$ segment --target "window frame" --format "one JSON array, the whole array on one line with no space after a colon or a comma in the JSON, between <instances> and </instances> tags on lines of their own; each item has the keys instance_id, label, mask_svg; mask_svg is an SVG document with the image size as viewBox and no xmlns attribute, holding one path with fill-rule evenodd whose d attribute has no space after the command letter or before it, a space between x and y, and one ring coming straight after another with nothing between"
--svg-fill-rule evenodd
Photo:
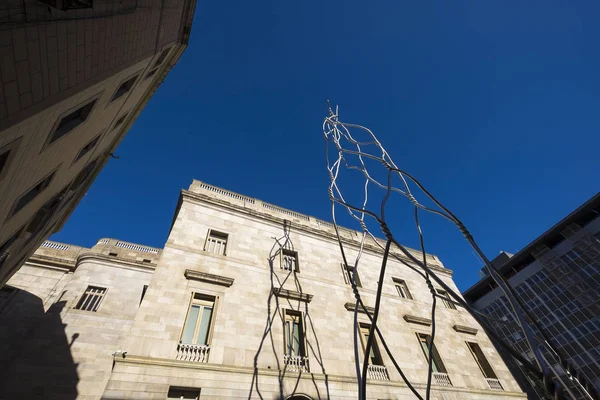
<instances>
[{"instance_id":1,"label":"window frame","mask_svg":"<svg viewBox=\"0 0 600 400\"><path fill-rule=\"evenodd\" d=\"M95 149L96 149L101 140L104 130L96 135L82 146L80 148L76 156L72 162L71 165L75 164L82 158L87 154L88 154ZM94 142L95 140L96 142L89 150L82 154L83 150L90 144Z\"/></svg>"},{"instance_id":2,"label":"window frame","mask_svg":"<svg viewBox=\"0 0 600 400\"><path fill-rule=\"evenodd\" d=\"M105 287L95 284L88 284L77 302L73 309L84 312L98 312L103 304L108 292L109 288ZM84 304L84 300L87 300L87 295L90 288L98 289L102 289L104 290L101 294L99 301L95 306L95 309L91 310L83 308Z\"/></svg>"},{"instance_id":3,"label":"window frame","mask_svg":"<svg viewBox=\"0 0 600 400\"><path fill-rule=\"evenodd\" d=\"M139 70L122 79L117 87L113 93L107 105L110 105L132 91L139 82L142 74L143 70ZM122 86L133 80L133 82L129 88L125 91L120 94L118 94Z\"/></svg>"},{"instance_id":4,"label":"window frame","mask_svg":"<svg viewBox=\"0 0 600 400\"><path fill-rule=\"evenodd\" d=\"M31 186L17 198L14 201L8 214L7 220L17 214L22 210L28 206L31 202L35 200L51 186L53 182L57 172L60 167L60 165L53 170L35 183L35 184ZM26 203L21 206L22 207L16 208L21 199L30 192L36 187L44 181L48 181L47 182L44 187L39 191L37 195L32 198Z\"/></svg>"},{"instance_id":5,"label":"window frame","mask_svg":"<svg viewBox=\"0 0 600 400\"><path fill-rule=\"evenodd\" d=\"M306 331L304 314L300 311L292 310L283 308L283 339L284 355L292 357L307 357L307 350ZM295 323L294 319L298 319L301 340L300 341L301 348L300 349L300 354L288 354L288 339L289 341L287 330L286 332L287 323L290 322ZM293 353L293 343L291 348ZM293 336L293 329L291 333Z\"/></svg>"},{"instance_id":6,"label":"window frame","mask_svg":"<svg viewBox=\"0 0 600 400\"><path fill-rule=\"evenodd\" d=\"M298 252L294 250L282 248L280 254L280 269L284 271L298 273L300 273ZM286 257L293 257L294 262L294 266L293 271L290 270L286 268L284 268L284 265L286 265L284 261Z\"/></svg>"},{"instance_id":7,"label":"window frame","mask_svg":"<svg viewBox=\"0 0 600 400\"><path fill-rule=\"evenodd\" d=\"M367 342L368 338L367 337L371 327L371 325L364 323L359 323L359 333L361 340L363 357L367 357L366 350ZM372 365L385 366L382 354L379 349L378 342L377 344L377 339L375 336L375 331L374 334L371 351L374 353L375 357L380 364L371 363L371 357L369 357L368 365Z\"/></svg>"},{"instance_id":8,"label":"window frame","mask_svg":"<svg viewBox=\"0 0 600 400\"><path fill-rule=\"evenodd\" d=\"M0 148L0 155L8 154L6 160L0 170L0 182L5 178L15 157L15 155L22 140L24 136L20 136Z\"/></svg>"},{"instance_id":9,"label":"window frame","mask_svg":"<svg viewBox=\"0 0 600 400\"><path fill-rule=\"evenodd\" d=\"M432 372L441 373L448 375L448 371L434 341L432 345L431 349L433 353L432 362ZM429 361L429 356L426 349L423 345L428 346L428 341L431 337L430 333L415 332L422 352L425 358L426 364L427 366ZM421 337L425 337L425 342L421 341ZM439 361L439 366L437 362L437 361Z\"/></svg>"},{"instance_id":10,"label":"window frame","mask_svg":"<svg viewBox=\"0 0 600 400\"><path fill-rule=\"evenodd\" d=\"M489 379L494 379L498 380L499 378L485 354L479 343L475 342L465 341L466 344L474 360L478 366L484 378ZM482 366L471 345L475 345L481 354L483 360L487 365L491 373L491 377L486 374L484 366Z\"/></svg>"},{"instance_id":11,"label":"window frame","mask_svg":"<svg viewBox=\"0 0 600 400\"><path fill-rule=\"evenodd\" d=\"M439 288L435 288L436 294L439 295L438 299L442 300L443 304L444 304L445 308L452 310L457 310L457 308L453 301L446 290Z\"/></svg>"},{"instance_id":12,"label":"window frame","mask_svg":"<svg viewBox=\"0 0 600 400\"><path fill-rule=\"evenodd\" d=\"M408 285L404 279L403 279L392 277L393 282L399 297L404 298L402 299L414 300L409 288L408 289Z\"/></svg>"},{"instance_id":13,"label":"window frame","mask_svg":"<svg viewBox=\"0 0 600 400\"><path fill-rule=\"evenodd\" d=\"M170 391L181 392L186 392L189 394L194 394L196 395L195 400L200 400L201 390L200 388L196 388L176 386L169 386L169 388L167 394L167 400L179 399L179 400L183 399L185 400L192 399L189 397L184 397L183 395L178 397L174 397L174 395L170 393L172 392Z\"/></svg>"},{"instance_id":14,"label":"window frame","mask_svg":"<svg viewBox=\"0 0 600 400\"><path fill-rule=\"evenodd\" d=\"M43 151L49 146L59 141L65 137L69 136L72 132L88 122L91 116L94 111L98 106L100 98L102 92L100 92L79 103L75 106L65 111L59 115L52 127L48 135L44 145L41 151ZM93 103L92 107L84 120L68 130L59 137L54 139L54 135L64 118L70 115L74 112L85 107L91 103Z\"/></svg>"},{"instance_id":15,"label":"window frame","mask_svg":"<svg viewBox=\"0 0 600 400\"><path fill-rule=\"evenodd\" d=\"M116 130L124 124L127 119L129 115L131 110L124 112L115 122L111 129L111 132Z\"/></svg>"},{"instance_id":16,"label":"window frame","mask_svg":"<svg viewBox=\"0 0 600 400\"><path fill-rule=\"evenodd\" d=\"M227 256L228 250L229 250L230 238L230 234L227 232L220 231L215 229L209 228L206 236L203 248L203 251L207 253L219 256ZM220 235L225 237L225 242L223 251L223 255L217 252L213 252L208 250L209 238L210 240L212 232L216 232L216 236Z\"/></svg>"},{"instance_id":17,"label":"window frame","mask_svg":"<svg viewBox=\"0 0 600 400\"><path fill-rule=\"evenodd\" d=\"M362 288L362 282L358 273L354 274L355 270L355 266L349 266L342 262L340 265L341 265L342 272L345 284L350 286L353 284L352 283L349 276L348 277L348 272L352 272L357 288Z\"/></svg>"},{"instance_id":18,"label":"window frame","mask_svg":"<svg viewBox=\"0 0 600 400\"><path fill-rule=\"evenodd\" d=\"M218 296L213 295L201 292L193 291L191 295L182 329L180 335L179 343L186 344L204 346L210 347L212 340L216 317L216 313ZM202 316L204 312L204 306L206 305L201 303L209 303L212 302L212 310L207 331L206 340L206 344L201 344L195 343L201 323ZM185 332L192 309L194 305L202 305L202 313L199 313L196 322L192 338L192 343L187 343L183 341Z\"/></svg>"}]
</instances>

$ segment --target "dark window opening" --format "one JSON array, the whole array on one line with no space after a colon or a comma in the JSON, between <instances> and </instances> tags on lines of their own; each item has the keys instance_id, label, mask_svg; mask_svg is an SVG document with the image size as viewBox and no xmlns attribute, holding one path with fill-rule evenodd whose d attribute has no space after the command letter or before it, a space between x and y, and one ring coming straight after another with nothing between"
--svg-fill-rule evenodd
<instances>
[{"instance_id":1,"label":"dark window opening","mask_svg":"<svg viewBox=\"0 0 600 400\"><path fill-rule=\"evenodd\" d=\"M80 125L87 120L97 100L96 99L92 101L72 112L66 116L62 118L58 125L52 134L49 143L52 143Z\"/></svg>"},{"instance_id":2,"label":"dark window opening","mask_svg":"<svg viewBox=\"0 0 600 400\"><path fill-rule=\"evenodd\" d=\"M73 191L77 190L86 180L92 172L95 167L97 163L98 159L96 159L85 166L80 172L73 181L72 186L71 184L70 190Z\"/></svg>"},{"instance_id":3,"label":"dark window opening","mask_svg":"<svg viewBox=\"0 0 600 400\"><path fill-rule=\"evenodd\" d=\"M125 120L128 114L127 112L126 114L125 114L117 120L113 128L113 130L118 128Z\"/></svg>"},{"instance_id":4,"label":"dark window opening","mask_svg":"<svg viewBox=\"0 0 600 400\"><path fill-rule=\"evenodd\" d=\"M130 91L133 87L139 75L135 75L135 76L129 79L122 83L121 84L113 96L111 102L116 100L122 96Z\"/></svg>"},{"instance_id":5,"label":"dark window opening","mask_svg":"<svg viewBox=\"0 0 600 400\"><path fill-rule=\"evenodd\" d=\"M54 171L37 184L23 195L16 201L12 211L11 216L15 214L23 208L34 199L47 188L50 184L56 172Z\"/></svg>"},{"instance_id":6,"label":"dark window opening","mask_svg":"<svg viewBox=\"0 0 600 400\"><path fill-rule=\"evenodd\" d=\"M143 285L143 287L141 295L140 304L141 304L144 298L148 288L148 285Z\"/></svg>"},{"instance_id":7,"label":"dark window opening","mask_svg":"<svg viewBox=\"0 0 600 400\"><path fill-rule=\"evenodd\" d=\"M100 135L98 135L84 146L80 151L74 161L75 162L82 158L84 156L96 146L100 139Z\"/></svg>"},{"instance_id":8,"label":"dark window opening","mask_svg":"<svg viewBox=\"0 0 600 400\"><path fill-rule=\"evenodd\" d=\"M170 48L163 50L161 54L154 64L154 67L156 67L162 64L166 58L170 50Z\"/></svg>"},{"instance_id":9,"label":"dark window opening","mask_svg":"<svg viewBox=\"0 0 600 400\"><path fill-rule=\"evenodd\" d=\"M113 257L117 257L118 255L118 254L113 252L109 252L108 255Z\"/></svg>"}]
</instances>

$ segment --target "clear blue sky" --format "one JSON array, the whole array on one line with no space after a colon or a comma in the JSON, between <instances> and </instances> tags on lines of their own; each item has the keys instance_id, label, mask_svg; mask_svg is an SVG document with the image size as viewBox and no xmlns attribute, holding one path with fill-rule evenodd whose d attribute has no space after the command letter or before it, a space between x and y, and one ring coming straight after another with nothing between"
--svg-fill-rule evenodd
<instances>
[{"instance_id":1,"label":"clear blue sky","mask_svg":"<svg viewBox=\"0 0 600 400\"><path fill-rule=\"evenodd\" d=\"M370 126L400 166L415 175L467 224L488 256L493 257L501 250L515 252L600 190L600 54L598 50L600 5L597 1L570 2L550 0L521 2L425 1L409 2L387 1L345 1L198 2L189 47L115 152L121 158L109 162L61 232L51 239L91 247L99 237L110 237L158 247L164 246L180 190L187 187L194 178L324 219L330 216L321 126L327 98L340 105L341 119ZM455 281L463 290L476 281L480 265L457 232L445 223L426 230L428 251L438 255L448 268L455 269ZM402 226L411 226L399 219L398 237L405 238ZM414 239L405 239L408 245L416 246Z\"/></svg>"}]
</instances>

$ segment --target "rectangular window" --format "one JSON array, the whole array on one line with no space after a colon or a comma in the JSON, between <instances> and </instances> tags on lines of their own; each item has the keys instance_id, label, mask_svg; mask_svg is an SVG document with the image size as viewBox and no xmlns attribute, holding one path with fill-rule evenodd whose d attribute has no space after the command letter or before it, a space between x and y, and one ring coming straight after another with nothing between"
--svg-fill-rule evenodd
<instances>
[{"instance_id":1,"label":"rectangular window","mask_svg":"<svg viewBox=\"0 0 600 400\"><path fill-rule=\"evenodd\" d=\"M228 234L224 233L215 230L209 229L208 234L205 245L204 250L211 253L221 255L226 255L226 251L228 238Z\"/></svg>"},{"instance_id":2,"label":"rectangular window","mask_svg":"<svg viewBox=\"0 0 600 400\"><path fill-rule=\"evenodd\" d=\"M284 335L284 347L286 356L299 357L303 357L306 355L305 350L305 341L302 313L289 310L285 310Z\"/></svg>"},{"instance_id":3,"label":"rectangular window","mask_svg":"<svg viewBox=\"0 0 600 400\"><path fill-rule=\"evenodd\" d=\"M98 309L106 293L106 288L99 287L95 286L88 286L86 290L80 299L75 308L79 310L96 312Z\"/></svg>"},{"instance_id":4,"label":"rectangular window","mask_svg":"<svg viewBox=\"0 0 600 400\"><path fill-rule=\"evenodd\" d=\"M483 353L478 343L466 342L466 343L470 350L472 355L479 367L485 378L498 379L497 376Z\"/></svg>"},{"instance_id":5,"label":"rectangular window","mask_svg":"<svg viewBox=\"0 0 600 400\"><path fill-rule=\"evenodd\" d=\"M18 199L16 200L12 211L11 216L15 214L23 208L29 203L33 200L49 186L53 179L56 171L54 171L39 182L32 188L30 189Z\"/></svg>"},{"instance_id":6,"label":"rectangular window","mask_svg":"<svg viewBox=\"0 0 600 400\"><path fill-rule=\"evenodd\" d=\"M433 354L432 367L433 372L443 373L447 373L447 371L438 352L434 343L432 343L431 349ZM431 336L427 334L417 333L417 336L424 354L428 363L429 357L429 350L428 345L431 340Z\"/></svg>"},{"instance_id":7,"label":"rectangular window","mask_svg":"<svg viewBox=\"0 0 600 400\"><path fill-rule=\"evenodd\" d=\"M61 119L52 133L49 139L48 144L52 143L58 139L62 137L86 121L90 114L93 108L97 101L97 98L91 101L65 116Z\"/></svg>"},{"instance_id":8,"label":"rectangular window","mask_svg":"<svg viewBox=\"0 0 600 400\"><path fill-rule=\"evenodd\" d=\"M294 272L299 272L298 261L298 256L297 252L290 250L286 249L282 249L281 258L281 268L284 270Z\"/></svg>"},{"instance_id":9,"label":"rectangular window","mask_svg":"<svg viewBox=\"0 0 600 400\"><path fill-rule=\"evenodd\" d=\"M74 191L78 189L87 179L93 171L97 164L99 157L87 164L79 173L75 178L69 188L70 191Z\"/></svg>"},{"instance_id":10,"label":"rectangular window","mask_svg":"<svg viewBox=\"0 0 600 400\"><path fill-rule=\"evenodd\" d=\"M369 356L368 365L384 365L379 351L376 339L374 338ZM369 338L369 334L370 326L365 324L360 324L360 333L363 352L366 352L366 348Z\"/></svg>"},{"instance_id":11,"label":"rectangular window","mask_svg":"<svg viewBox=\"0 0 600 400\"><path fill-rule=\"evenodd\" d=\"M22 136L0 148L0 181L6 176L7 172L22 139Z\"/></svg>"},{"instance_id":12,"label":"rectangular window","mask_svg":"<svg viewBox=\"0 0 600 400\"><path fill-rule=\"evenodd\" d=\"M189 309L187 317L182 334L181 343L188 344L208 345L215 299L214 297L195 293Z\"/></svg>"},{"instance_id":13,"label":"rectangular window","mask_svg":"<svg viewBox=\"0 0 600 400\"><path fill-rule=\"evenodd\" d=\"M351 285L351 283L350 278L356 279L355 280L356 286L358 287L362 287L361 281L357 272L355 274L355 270L354 266L349 266L342 263L342 270L344 279L346 284ZM348 275L350 274L350 277Z\"/></svg>"},{"instance_id":14,"label":"rectangular window","mask_svg":"<svg viewBox=\"0 0 600 400\"><path fill-rule=\"evenodd\" d=\"M446 308L456 310L456 306L454 304L451 300L449 294L445 291L440 289L436 289L436 291L441 298L441 299L443 303Z\"/></svg>"},{"instance_id":15,"label":"rectangular window","mask_svg":"<svg viewBox=\"0 0 600 400\"><path fill-rule=\"evenodd\" d=\"M148 285L143 285L142 293L141 294L140 305L144 298L147 290L148 289Z\"/></svg>"},{"instance_id":16,"label":"rectangular window","mask_svg":"<svg viewBox=\"0 0 600 400\"><path fill-rule=\"evenodd\" d=\"M114 130L120 127L123 123L127 117L128 115L128 113L126 113L118 119L112 129Z\"/></svg>"},{"instance_id":17,"label":"rectangular window","mask_svg":"<svg viewBox=\"0 0 600 400\"><path fill-rule=\"evenodd\" d=\"M136 74L136 75L132 77L121 83L121 84L117 90L114 94L111 100L111 102L115 101L116 100L130 91L133 87L139 75L140 74Z\"/></svg>"},{"instance_id":18,"label":"rectangular window","mask_svg":"<svg viewBox=\"0 0 600 400\"><path fill-rule=\"evenodd\" d=\"M400 297L410 299L412 300L413 298L411 294L405 281L397 278L392 278L397 292Z\"/></svg>"},{"instance_id":19,"label":"rectangular window","mask_svg":"<svg viewBox=\"0 0 600 400\"><path fill-rule=\"evenodd\" d=\"M168 49L163 50L159 57L156 61L154 65L154 67L156 67L162 64L166 58L170 50L170 48L166 48Z\"/></svg>"},{"instance_id":20,"label":"rectangular window","mask_svg":"<svg viewBox=\"0 0 600 400\"><path fill-rule=\"evenodd\" d=\"M100 139L101 135L98 135L94 138L83 147L78 154L73 162L76 162L92 150L96 146Z\"/></svg>"},{"instance_id":21,"label":"rectangular window","mask_svg":"<svg viewBox=\"0 0 600 400\"><path fill-rule=\"evenodd\" d=\"M198 400L200 397L200 389L187 388L175 387L169 387L168 395L167 400Z\"/></svg>"}]
</instances>

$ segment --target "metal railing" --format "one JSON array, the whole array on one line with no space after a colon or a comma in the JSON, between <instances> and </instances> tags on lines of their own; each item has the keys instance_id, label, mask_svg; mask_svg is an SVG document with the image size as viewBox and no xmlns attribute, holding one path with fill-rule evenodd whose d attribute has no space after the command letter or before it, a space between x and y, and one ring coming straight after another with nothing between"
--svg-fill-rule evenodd
<instances>
[{"instance_id":1,"label":"metal railing","mask_svg":"<svg viewBox=\"0 0 600 400\"><path fill-rule=\"evenodd\" d=\"M449 377L447 373L435 372L433 372L433 377L436 384L440 386L453 386Z\"/></svg>"},{"instance_id":2,"label":"metal railing","mask_svg":"<svg viewBox=\"0 0 600 400\"><path fill-rule=\"evenodd\" d=\"M491 390L504 390L499 380L495 378L486 378L486 380Z\"/></svg>"},{"instance_id":3,"label":"metal railing","mask_svg":"<svg viewBox=\"0 0 600 400\"><path fill-rule=\"evenodd\" d=\"M208 358L210 349L210 346L206 345L189 344L179 343L177 346L177 353L176 358L177 360L188 361L193 362L204 363L208 362Z\"/></svg>"},{"instance_id":4,"label":"metal railing","mask_svg":"<svg viewBox=\"0 0 600 400\"><path fill-rule=\"evenodd\" d=\"M308 357L298 356L284 355L284 362L286 365L286 370L294 372L309 372L309 361Z\"/></svg>"},{"instance_id":5,"label":"metal railing","mask_svg":"<svg viewBox=\"0 0 600 400\"><path fill-rule=\"evenodd\" d=\"M389 380L389 375L386 367L382 365L368 365L367 370L367 376L369 379L378 380Z\"/></svg>"}]
</instances>

